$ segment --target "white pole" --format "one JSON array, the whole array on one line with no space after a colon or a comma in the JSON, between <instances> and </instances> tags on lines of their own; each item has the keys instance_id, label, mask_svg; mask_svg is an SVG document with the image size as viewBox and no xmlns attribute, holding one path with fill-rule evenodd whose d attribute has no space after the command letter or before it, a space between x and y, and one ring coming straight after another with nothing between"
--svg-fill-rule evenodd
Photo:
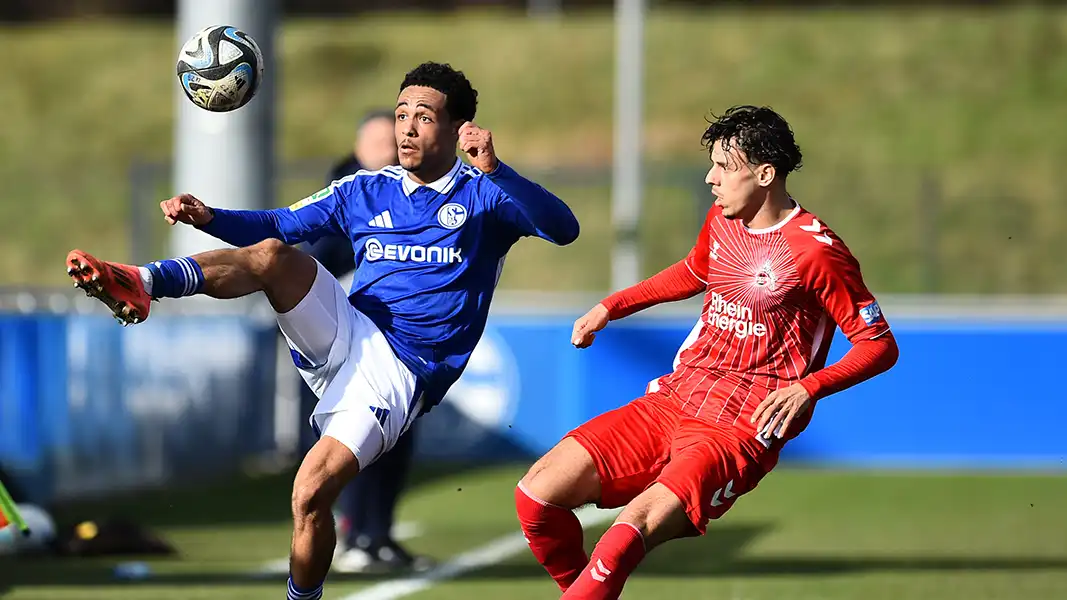
<instances>
[{"instance_id":1,"label":"white pole","mask_svg":"<svg viewBox=\"0 0 1067 600\"><path fill-rule=\"evenodd\" d=\"M174 193L191 193L210 206L235 209L263 209L275 207L274 188L275 93L279 72L275 58L275 38L280 16L280 0L179 0L177 38L172 50L175 61L182 44L197 31L212 25L231 25L249 34L259 44L264 60L264 75L256 94L243 108L227 113L214 113L198 108L183 95L174 78L177 109L175 136ZM300 417L299 380L289 361L288 350L279 339L279 357L274 406L276 451L284 454L298 452ZM179 225L171 228L170 249L172 256L187 256L227 245L189 226ZM183 299L182 305L187 306L195 300L198 305L220 306L224 303L230 310L251 309L262 296L258 294L239 300L214 301L203 295Z\"/></svg>"},{"instance_id":2,"label":"white pole","mask_svg":"<svg viewBox=\"0 0 1067 600\"><path fill-rule=\"evenodd\" d=\"M199 108L186 98L173 77L177 109L176 114L174 179L175 193L190 193L211 206L239 209L273 208L274 91L278 72L274 58L274 42L279 0L179 0L177 38L172 55L176 62L180 46L197 31L210 25L232 25L249 34L260 46L265 63L264 77L254 98L244 107L228 113L214 113ZM222 243L191 227L178 226L171 229L171 252L178 257L210 249L225 247Z\"/></svg>"},{"instance_id":3,"label":"white pole","mask_svg":"<svg viewBox=\"0 0 1067 600\"><path fill-rule=\"evenodd\" d=\"M641 141L643 96L643 31L646 0L617 0L615 4L616 38L615 112L612 196L612 221L616 237L612 254L611 287L615 290L632 285L640 280L640 264L638 235L642 190L642 162Z\"/></svg>"}]
</instances>

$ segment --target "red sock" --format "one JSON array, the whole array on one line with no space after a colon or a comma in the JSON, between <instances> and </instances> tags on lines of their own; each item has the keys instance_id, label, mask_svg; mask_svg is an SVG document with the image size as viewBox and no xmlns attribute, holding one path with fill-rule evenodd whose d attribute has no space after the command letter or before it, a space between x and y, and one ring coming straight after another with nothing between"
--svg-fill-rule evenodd
<instances>
[{"instance_id":1,"label":"red sock","mask_svg":"<svg viewBox=\"0 0 1067 600\"><path fill-rule=\"evenodd\" d=\"M589 562L573 585L566 592L561 598L571 600L614 600L618 598L628 577L645 556L644 538L636 527L628 523L617 523L606 531L596 546Z\"/></svg>"},{"instance_id":2,"label":"red sock","mask_svg":"<svg viewBox=\"0 0 1067 600\"><path fill-rule=\"evenodd\" d=\"M515 499L518 518L523 532L535 557L559 586L565 592L579 575L588 562L583 543L583 529L573 511L547 503L530 494L520 482L515 492Z\"/></svg>"}]
</instances>

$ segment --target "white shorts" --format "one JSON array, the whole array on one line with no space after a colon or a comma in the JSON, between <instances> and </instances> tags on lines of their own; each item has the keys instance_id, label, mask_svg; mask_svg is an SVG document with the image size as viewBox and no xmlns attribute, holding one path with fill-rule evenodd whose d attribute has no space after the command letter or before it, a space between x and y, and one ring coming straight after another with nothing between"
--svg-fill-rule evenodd
<instances>
[{"instance_id":1,"label":"white shorts","mask_svg":"<svg viewBox=\"0 0 1067 600\"><path fill-rule=\"evenodd\" d=\"M352 451L363 470L393 446L421 410L421 394L415 377L395 354L385 337L373 322L349 303L346 292L326 268L319 264L316 279L307 295L291 311L277 315L279 327L293 353L294 362L306 383L319 399L309 421L318 434L336 439Z\"/></svg>"}]
</instances>

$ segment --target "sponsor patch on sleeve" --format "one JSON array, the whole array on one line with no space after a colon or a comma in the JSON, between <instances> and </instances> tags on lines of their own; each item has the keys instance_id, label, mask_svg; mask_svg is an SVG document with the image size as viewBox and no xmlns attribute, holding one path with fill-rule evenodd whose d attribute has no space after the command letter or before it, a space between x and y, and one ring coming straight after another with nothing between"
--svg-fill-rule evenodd
<instances>
[{"instance_id":1,"label":"sponsor patch on sleeve","mask_svg":"<svg viewBox=\"0 0 1067 600\"><path fill-rule=\"evenodd\" d=\"M880 321L882 317L882 312L877 301L875 301L868 305L860 308L860 315L864 321L868 326Z\"/></svg>"},{"instance_id":2,"label":"sponsor patch on sleeve","mask_svg":"<svg viewBox=\"0 0 1067 600\"><path fill-rule=\"evenodd\" d=\"M327 187L289 206L290 211L295 211L320 200L328 196L332 193L332 188Z\"/></svg>"}]
</instances>

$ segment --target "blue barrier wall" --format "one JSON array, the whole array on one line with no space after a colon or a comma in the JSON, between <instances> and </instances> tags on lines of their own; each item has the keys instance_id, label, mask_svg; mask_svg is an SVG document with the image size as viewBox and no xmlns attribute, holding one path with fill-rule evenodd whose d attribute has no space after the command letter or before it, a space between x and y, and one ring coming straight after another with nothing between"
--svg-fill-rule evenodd
<instances>
[{"instance_id":1,"label":"blue barrier wall","mask_svg":"<svg viewBox=\"0 0 1067 600\"><path fill-rule=\"evenodd\" d=\"M177 479L236 469L244 458L273 446L273 407L276 328L241 317L160 317L133 328L120 328L113 319L97 316L0 316L0 463L36 501L163 484Z\"/></svg>"},{"instance_id":2,"label":"blue barrier wall","mask_svg":"<svg viewBox=\"0 0 1067 600\"><path fill-rule=\"evenodd\" d=\"M1061 352L1067 345L1067 321L1012 323L894 319L893 326L902 354L894 369L859 386L820 401L810 427L783 452L783 460L829 464L905 467L1067 467L1067 438L1058 425L1067 421L1067 393L1057 382L1067 371ZM465 374L443 406L426 417L418 447L425 455L463 458L541 454L571 428L600 413L619 406L642 393L648 381L670 370L675 351L692 327L694 320L633 318L610 325L589 349L578 351L569 345L572 318L492 318L487 336L472 359L473 373ZM472 414L479 410L485 415L478 427L461 428L457 414ZM828 360L837 361L850 346L838 332Z\"/></svg>"},{"instance_id":3,"label":"blue barrier wall","mask_svg":"<svg viewBox=\"0 0 1067 600\"><path fill-rule=\"evenodd\" d=\"M276 326L243 317L159 317L137 327L121 328L108 318L93 316L0 316L0 463L38 500L173 482L176 478L236 470L244 458L274 449ZM1060 354L1067 343L1067 321L1008 323L893 319L902 357L894 370L860 386L821 401L809 429L787 447L782 460L870 467L1038 467L1062 469L1067 465L1067 437L1060 429L1067 416L1067 393L1058 383L1066 369ZM668 371L677 348L693 325L692 319L634 318L609 326L590 349L579 351L568 344L573 316L494 316L466 372L443 403L420 421L417 450L424 459L475 460L529 459L546 451L570 429L641 394L648 381ZM849 346L838 334L829 358L836 361Z\"/></svg>"}]
</instances>

